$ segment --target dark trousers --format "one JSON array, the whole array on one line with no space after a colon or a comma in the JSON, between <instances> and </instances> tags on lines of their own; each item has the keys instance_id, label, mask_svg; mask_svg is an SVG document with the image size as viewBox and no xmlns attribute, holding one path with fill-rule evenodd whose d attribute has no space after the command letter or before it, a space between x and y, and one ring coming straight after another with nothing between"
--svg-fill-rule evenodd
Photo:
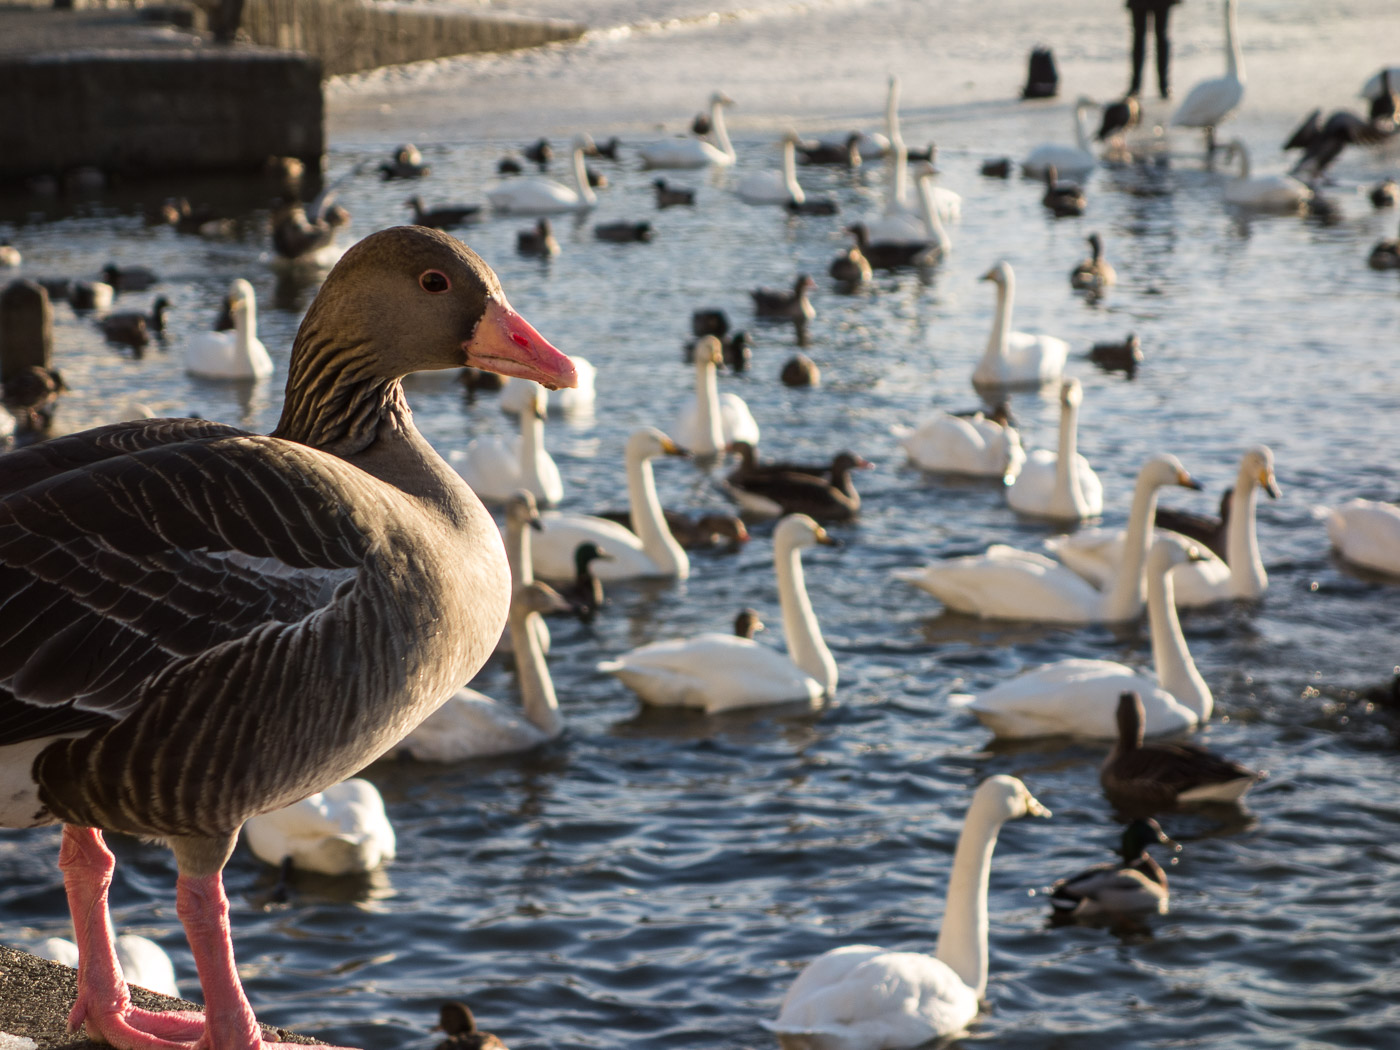
<instances>
[{"instance_id":1,"label":"dark trousers","mask_svg":"<svg viewBox=\"0 0 1400 1050\"><path fill-rule=\"evenodd\" d=\"M1160 96L1166 98L1169 94L1169 78L1170 42L1168 36L1169 7L1163 7L1153 11L1138 9L1131 10L1133 26L1132 59L1132 78L1129 94L1135 95L1140 92L1143 66L1145 57L1149 14L1153 19L1156 44L1156 61Z\"/></svg>"}]
</instances>

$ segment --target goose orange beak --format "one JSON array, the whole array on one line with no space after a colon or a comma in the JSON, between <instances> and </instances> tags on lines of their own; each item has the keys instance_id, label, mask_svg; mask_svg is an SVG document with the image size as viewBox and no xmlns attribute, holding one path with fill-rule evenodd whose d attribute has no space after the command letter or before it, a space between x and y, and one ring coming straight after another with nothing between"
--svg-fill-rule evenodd
<instances>
[{"instance_id":1,"label":"goose orange beak","mask_svg":"<svg viewBox=\"0 0 1400 1050\"><path fill-rule=\"evenodd\" d=\"M577 386L577 374L573 361L546 340L502 298L487 299L486 308L471 337L463 346L466 359L463 364L510 376L534 380L548 389L571 388Z\"/></svg>"}]
</instances>

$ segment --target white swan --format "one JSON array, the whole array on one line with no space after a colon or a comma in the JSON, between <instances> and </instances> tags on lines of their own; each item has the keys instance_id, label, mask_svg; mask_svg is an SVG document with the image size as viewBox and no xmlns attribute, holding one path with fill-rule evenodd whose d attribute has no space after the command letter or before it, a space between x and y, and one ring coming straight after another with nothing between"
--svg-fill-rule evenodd
<instances>
[{"instance_id":1,"label":"white swan","mask_svg":"<svg viewBox=\"0 0 1400 1050\"><path fill-rule=\"evenodd\" d=\"M688 557L671 533L657 495L650 459L659 455L685 456L687 452L658 430L646 427L633 431L626 444L625 456L630 515L635 532L613 521L589 515L569 513L548 513L541 516L541 530L532 538L531 549L534 574L548 579L571 580L575 577L575 552L580 543L591 541L607 552L610 559L593 562L594 576L604 581L649 577L688 578L690 570Z\"/></svg>"},{"instance_id":2,"label":"white swan","mask_svg":"<svg viewBox=\"0 0 1400 1050\"><path fill-rule=\"evenodd\" d=\"M504 532L505 549L513 583L517 588L534 582L532 547L532 534L542 529L537 503L531 492L522 489L512 494L506 505ZM529 619L530 629L541 652L548 655L551 647L551 636L544 616L536 616ZM512 635L508 623L496 645L496 652L509 653L514 649Z\"/></svg>"},{"instance_id":3,"label":"white swan","mask_svg":"<svg viewBox=\"0 0 1400 1050\"><path fill-rule=\"evenodd\" d=\"M696 169L712 166L730 166L738 158L727 134L723 116L723 108L733 104L733 100L719 91L710 96L709 120L717 145L698 138L678 138L645 145L639 149L645 168L683 169Z\"/></svg>"},{"instance_id":4,"label":"white swan","mask_svg":"<svg viewBox=\"0 0 1400 1050\"><path fill-rule=\"evenodd\" d=\"M1361 499L1354 499L1328 511L1327 526L1330 541L1344 559L1366 568L1400 577L1400 509L1393 504Z\"/></svg>"},{"instance_id":5,"label":"white swan","mask_svg":"<svg viewBox=\"0 0 1400 1050\"><path fill-rule=\"evenodd\" d=\"M1030 815L1051 816L1018 779L1000 774L989 778L976 789L959 836L947 891L942 926L934 954L892 951L869 945L849 945L822 954L802 971L784 998L777 1019L763 1025L780 1036L781 1046L795 1050L908 1050L961 1031L976 1017L986 988L988 972L988 883L991 859L1000 828L1006 821Z\"/></svg>"},{"instance_id":6,"label":"white swan","mask_svg":"<svg viewBox=\"0 0 1400 1050\"><path fill-rule=\"evenodd\" d=\"M500 406L504 411L517 414L526 410L534 404L535 392L544 392L547 410L567 416L588 416L593 412L596 401L596 368L583 357L571 356L578 378L578 387L549 391L533 380L507 377L500 395Z\"/></svg>"},{"instance_id":7,"label":"white swan","mask_svg":"<svg viewBox=\"0 0 1400 1050\"><path fill-rule=\"evenodd\" d=\"M1058 175L1064 178L1081 182L1089 176L1097 165L1097 158L1093 152L1090 130L1086 115L1098 109L1097 104L1089 98L1081 97L1076 101L1073 111L1073 123L1076 141L1074 146L1058 142L1041 144L1032 149L1022 162L1023 173L1030 178L1042 179L1049 168L1054 167Z\"/></svg>"},{"instance_id":8,"label":"white swan","mask_svg":"<svg viewBox=\"0 0 1400 1050\"><path fill-rule=\"evenodd\" d=\"M1236 138L1226 146L1232 158L1238 156L1240 166L1238 175L1229 178L1225 184L1223 193L1225 201L1239 206L1263 210L1296 211L1312 199L1314 191L1303 182L1289 174L1278 172L1259 175L1251 175L1250 158L1245 142Z\"/></svg>"},{"instance_id":9,"label":"white swan","mask_svg":"<svg viewBox=\"0 0 1400 1050\"><path fill-rule=\"evenodd\" d=\"M759 427L743 399L732 393L718 394L717 367L724 361L721 342L713 336L704 336L697 342L694 349L695 383L695 397L680 413L673 428L679 442L692 453L703 456L711 456L722 452L728 444L743 441L757 447L760 434Z\"/></svg>"},{"instance_id":10,"label":"white swan","mask_svg":"<svg viewBox=\"0 0 1400 1050\"><path fill-rule=\"evenodd\" d=\"M158 944L143 936L131 934L120 934L115 939L116 955L126 982L176 999L181 997L175 978L173 963L169 956ZM79 966L79 948L73 941L57 937L49 937L33 948L33 954L40 958L60 963L75 969Z\"/></svg>"},{"instance_id":11,"label":"white swan","mask_svg":"<svg viewBox=\"0 0 1400 1050\"><path fill-rule=\"evenodd\" d=\"M465 451L452 450L446 457L481 500L490 503L505 503L517 489L526 489L544 506L556 505L563 500L562 478L557 466L544 445L544 401L542 388L536 392L535 410L520 413L520 434L515 440L492 434L479 436L471 441Z\"/></svg>"},{"instance_id":12,"label":"white swan","mask_svg":"<svg viewBox=\"0 0 1400 1050\"><path fill-rule=\"evenodd\" d=\"M252 817L243 825L242 839L259 859L276 866L290 858L293 868L335 876L365 874L394 859L397 841L378 790L365 779L351 778L290 806Z\"/></svg>"},{"instance_id":13,"label":"white swan","mask_svg":"<svg viewBox=\"0 0 1400 1050\"><path fill-rule=\"evenodd\" d=\"M1195 85L1172 116L1170 123L1174 126L1204 129L1207 151L1215 149L1214 131L1240 104L1244 95L1245 75L1242 49L1237 36L1235 0L1224 0L1226 67L1225 76L1205 80Z\"/></svg>"},{"instance_id":14,"label":"white swan","mask_svg":"<svg viewBox=\"0 0 1400 1050\"><path fill-rule=\"evenodd\" d=\"M512 639L521 696L520 710L500 703L473 689L460 688L384 756L406 754L419 761L448 763L529 751L557 738L564 728L546 658L538 643L538 628L543 625L542 613L569 611L569 603L551 588L536 582L516 583L507 626Z\"/></svg>"},{"instance_id":15,"label":"white swan","mask_svg":"<svg viewBox=\"0 0 1400 1050\"><path fill-rule=\"evenodd\" d=\"M993 325L986 348L973 373L972 381L975 386L1005 387L1037 387L1058 381L1061 377L1069 348L1065 341L1050 335L1011 331L1011 322L1015 288L1014 272L1009 262L1001 261L979 279L997 284L997 306Z\"/></svg>"},{"instance_id":16,"label":"white swan","mask_svg":"<svg viewBox=\"0 0 1400 1050\"><path fill-rule=\"evenodd\" d=\"M232 282L228 294L228 303L234 326L233 331L205 331L198 333L185 345L185 368L188 373L204 378L225 379L260 379L271 375L274 369L270 356L257 335L256 297L251 283L241 278Z\"/></svg>"},{"instance_id":17,"label":"white swan","mask_svg":"<svg viewBox=\"0 0 1400 1050\"><path fill-rule=\"evenodd\" d=\"M892 197L904 211L914 218L920 216L920 204L916 197L917 187L911 189L903 170L908 160L907 146L902 136L898 112L899 82L897 77L891 76L886 111L887 130L890 147L885 153L886 163L895 162L891 173L894 177ZM943 223L953 223L961 218L962 196L949 188L930 185L928 191L934 212ZM924 161L926 172L931 177L939 174L931 162Z\"/></svg>"},{"instance_id":18,"label":"white swan","mask_svg":"<svg viewBox=\"0 0 1400 1050\"><path fill-rule=\"evenodd\" d=\"M782 140L782 171L767 170L749 173L740 180L734 192L745 203L752 205L787 205L791 203L800 204L805 201L806 195L797 179L796 171L795 148L800 139L795 132L788 132Z\"/></svg>"},{"instance_id":19,"label":"white swan","mask_svg":"<svg viewBox=\"0 0 1400 1050\"><path fill-rule=\"evenodd\" d=\"M895 434L912 464L928 472L984 477L1015 478L1025 462L1025 455L1017 431L1010 423L1000 423L978 412L970 416L960 416L945 412L938 412L926 418L915 428L895 428Z\"/></svg>"},{"instance_id":20,"label":"white swan","mask_svg":"<svg viewBox=\"0 0 1400 1050\"><path fill-rule=\"evenodd\" d=\"M1086 459L1077 452L1077 417L1083 394L1079 380L1071 378L1065 381L1060 392L1061 407L1058 451L1035 449L1006 491L1007 502L1016 513L1061 521L1073 522L1100 515L1103 509L1103 492L1102 483Z\"/></svg>"},{"instance_id":21,"label":"white swan","mask_svg":"<svg viewBox=\"0 0 1400 1050\"><path fill-rule=\"evenodd\" d=\"M544 215L591 209L596 203L596 195L589 184L584 157L586 141L581 135L573 139L572 158L573 187L567 186L557 181L540 177L509 180L488 191L486 195L492 207L503 213L526 215Z\"/></svg>"},{"instance_id":22,"label":"white swan","mask_svg":"<svg viewBox=\"0 0 1400 1050\"><path fill-rule=\"evenodd\" d=\"M1128 526L1127 554L1107 586L1098 589L1064 565L1037 553L996 544L980 555L949 559L918 569L895 571L894 576L927 591L951 610L987 618L1062 623L1118 622L1136 619L1143 611L1145 592L1143 570L1148 544L1148 528L1154 514L1158 487L1171 483L1199 489L1174 456L1163 454L1148 460L1138 474Z\"/></svg>"},{"instance_id":23,"label":"white swan","mask_svg":"<svg viewBox=\"0 0 1400 1050\"><path fill-rule=\"evenodd\" d=\"M964 704L987 727L1000 737L1029 737L1063 734L1109 739L1118 737L1116 715L1121 693L1131 691L1140 694L1146 709L1145 734L1153 736L1189 730L1210 719L1214 699L1190 656L1173 600L1173 568L1187 565L1195 555L1170 539L1156 539L1146 560L1147 600L1155 675L1147 675L1121 663L1091 659L1069 659L1043 665L973 697Z\"/></svg>"},{"instance_id":24,"label":"white swan","mask_svg":"<svg viewBox=\"0 0 1400 1050\"><path fill-rule=\"evenodd\" d=\"M657 705L701 708L710 713L745 707L800 701L816 702L835 693L838 675L834 658L824 642L805 587L799 550L808 545L833 543L822 528L807 515L795 514L782 519L774 532L774 560L788 653L784 655L733 633L705 633L692 638L648 644L598 666L599 670L616 675L645 701Z\"/></svg>"},{"instance_id":25,"label":"white swan","mask_svg":"<svg viewBox=\"0 0 1400 1050\"><path fill-rule=\"evenodd\" d=\"M1172 573L1177 608L1196 608L1232 599L1258 599L1268 587L1268 579L1257 544L1256 513L1259 488L1274 498L1279 496L1270 448L1260 445L1247 450L1241 461L1234 489L1226 536L1227 563L1202 546L1198 558ZM1121 562L1126 530L1100 528L1081 531L1047 540L1046 547L1066 565L1100 588ZM1191 540L1160 528L1155 532L1185 547L1193 546Z\"/></svg>"}]
</instances>

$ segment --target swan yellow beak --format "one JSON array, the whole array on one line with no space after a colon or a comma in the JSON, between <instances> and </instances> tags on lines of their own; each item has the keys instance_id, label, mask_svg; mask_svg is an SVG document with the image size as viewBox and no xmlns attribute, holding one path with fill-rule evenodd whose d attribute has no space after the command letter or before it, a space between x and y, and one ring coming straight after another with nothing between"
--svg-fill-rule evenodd
<instances>
[{"instance_id":1,"label":"swan yellow beak","mask_svg":"<svg viewBox=\"0 0 1400 1050\"><path fill-rule=\"evenodd\" d=\"M1198 491L1202 490L1202 485L1188 474L1184 471L1178 472L1177 485Z\"/></svg>"},{"instance_id":2,"label":"swan yellow beak","mask_svg":"<svg viewBox=\"0 0 1400 1050\"><path fill-rule=\"evenodd\" d=\"M1027 815L1046 818L1049 818L1053 815L1051 810L1046 807L1032 796L1027 793L1025 800L1025 804Z\"/></svg>"},{"instance_id":3,"label":"swan yellow beak","mask_svg":"<svg viewBox=\"0 0 1400 1050\"><path fill-rule=\"evenodd\" d=\"M1276 499L1280 497L1281 491L1272 472L1267 470L1260 472L1259 481L1261 486L1270 497Z\"/></svg>"},{"instance_id":4,"label":"swan yellow beak","mask_svg":"<svg viewBox=\"0 0 1400 1050\"><path fill-rule=\"evenodd\" d=\"M663 437L661 443L663 452L667 455L684 457L688 457L690 453L688 450L680 446L668 437Z\"/></svg>"}]
</instances>

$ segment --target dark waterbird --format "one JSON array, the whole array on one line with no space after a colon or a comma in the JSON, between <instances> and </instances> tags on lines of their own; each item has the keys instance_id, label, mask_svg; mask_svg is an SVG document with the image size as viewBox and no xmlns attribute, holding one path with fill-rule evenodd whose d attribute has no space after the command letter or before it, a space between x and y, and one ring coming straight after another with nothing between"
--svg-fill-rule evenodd
<instances>
[{"instance_id":1,"label":"dark waterbird","mask_svg":"<svg viewBox=\"0 0 1400 1050\"><path fill-rule=\"evenodd\" d=\"M537 220L534 228L517 231L516 248L520 254L546 257L558 254L560 247L548 218L542 217Z\"/></svg>"},{"instance_id":2,"label":"dark waterbird","mask_svg":"<svg viewBox=\"0 0 1400 1050\"><path fill-rule=\"evenodd\" d=\"M1323 121L1321 109L1314 109L1285 142L1281 148L1285 151L1302 150L1302 155L1289 172L1309 183L1322 179L1327 169L1348 145L1376 145L1388 139L1395 131L1394 121L1388 119L1376 122L1362 118L1348 111L1336 110Z\"/></svg>"},{"instance_id":3,"label":"dark waterbird","mask_svg":"<svg viewBox=\"0 0 1400 1050\"><path fill-rule=\"evenodd\" d=\"M1139 338L1135 333L1131 333L1121 342L1095 342L1087 355L1090 361L1105 371L1114 372L1123 372L1131 378L1144 359Z\"/></svg>"},{"instance_id":4,"label":"dark waterbird","mask_svg":"<svg viewBox=\"0 0 1400 1050\"><path fill-rule=\"evenodd\" d=\"M851 168L857 168L863 163L859 147L862 137L861 132L851 132L843 142L839 143L819 141L799 142L795 144L796 157L799 163L811 165L841 165Z\"/></svg>"},{"instance_id":5,"label":"dark waterbird","mask_svg":"<svg viewBox=\"0 0 1400 1050\"><path fill-rule=\"evenodd\" d=\"M1158 505L1155 513L1154 524L1156 528L1169 530L1184 536L1206 547L1228 564L1228 547L1227 538L1234 488L1226 488L1221 498L1218 516L1196 513L1168 506Z\"/></svg>"},{"instance_id":6,"label":"dark waterbird","mask_svg":"<svg viewBox=\"0 0 1400 1050\"><path fill-rule=\"evenodd\" d=\"M654 231L652 225L645 221L636 222L619 221L594 226L594 234L597 239L614 243L644 242L652 240Z\"/></svg>"},{"instance_id":7,"label":"dark waterbird","mask_svg":"<svg viewBox=\"0 0 1400 1050\"><path fill-rule=\"evenodd\" d=\"M783 384L790 387L813 387L821 384L821 371L813 360L805 354L798 352L786 361L780 372L780 379Z\"/></svg>"},{"instance_id":8,"label":"dark waterbird","mask_svg":"<svg viewBox=\"0 0 1400 1050\"><path fill-rule=\"evenodd\" d=\"M547 167L549 163L553 158L554 151L546 138L541 138L534 143L521 150L525 158L533 162L542 170Z\"/></svg>"},{"instance_id":9,"label":"dark waterbird","mask_svg":"<svg viewBox=\"0 0 1400 1050\"><path fill-rule=\"evenodd\" d=\"M111 286L117 292L146 290L161 279L150 267L140 266L120 266L114 263L107 263L102 272L103 281Z\"/></svg>"},{"instance_id":10,"label":"dark waterbird","mask_svg":"<svg viewBox=\"0 0 1400 1050\"><path fill-rule=\"evenodd\" d=\"M652 182L655 189L657 208L662 209L674 206L689 206L695 204L695 191L692 189L669 185L664 178L657 178Z\"/></svg>"},{"instance_id":11,"label":"dark waterbird","mask_svg":"<svg viewBox=\"0 0 1400 1050\"><path fill-rule=\"evenodd\" d=\"M1087 199L1083 190L1077 183L1060 180L1055 166L1047 165L1044 171L1045 192L1042 197L1042 204L1057 217L1073 217L1083 215L1087 205Z\"/></svg>"},{"instance_id":12,"label":"dark waterbird","mask_svg":"<svg viewBox=\"0 0 1400 1050\"><path fill-rule=\"evenodd\" d=\"M405 201L405 206L413 211L413 221L415 225L439 229L452 228L481 218L482 206L461 204L441 205L426 210L420 197L415 196Z\"/></svg>"},{"instance_id":13,"label":"dark waterbird","mask_svg":"<svg viewBox=\"0 0 1400 1050\"><path fill-rule=\"evenodd\" d=\"M708 512L695 517L663 507L663 517L673 537L684 550L702 550L721 545L729 552L736 551L741 544L749 542L749 534L741 519L731 513L721 512ZM610 510L601 512L598 516L614 521L635 532L630 510Z\"/></svg>"},{"instance_id":14,"label":"dark waterbird","mask_svg":"<svg viewBox=\"0 0 1400 1050\"><path fill-rule=\"evenodd\" d=\"M493 519L415 428L399 381L413 371L479 364L556 387L576 382L573 365L508 306L494 272L462 243L422 227L398 227L375 233L347 251L320 288L293 342L282 420L269 436L197 419L143 419L66 436L6 454L0 474L0 660L11 669L0 688L0 769L9 771L0 804L0 827L63 825L60 861L80 952L79 995L70 1019L102 1042L141 1048L196 1041L205 1050L257 1050L265 1044L235 968L222 873L245 819L291 804L344 779L377 756L475 673L499 637L510 600L509 570ZM105 831L166 841L176 855L176 902L201 980L204 1013L154 1013L134 1008L115 953L107 901L115 859L102 840ZM87 657L74 661L71 646L80 637Z\"/></svg>"},{"instance_id":15,"label":"dark waterbird","mask_svg":"<svg viewBox=\"0 0 1400 1050\"><path fill-rule=\"evenodd\" d=\"M602 581L592 572L592 563L599 560L611 560L611 555L590 540L579 544L574 553L575 579L557 588L562 596L571 604L579 618L584 622L591 622L604 604L604 591Z\"/></svg>"},{"instance_id":16,"label":"dark waterbird","mask_svg":"<svg viewBox=\"0 0 1400 1050\"><path fill-rule=\"evenodd\" d=\"M148 344L151 334L164 335L166 316L170 308L170 302L164 295L155 299L149 314L133 311L125 311L108 314L98 322L105 338L110 342L126 345L139 350Z\"/></svg>"},{"instance_id":17,"label":"dark waterbird","mask_svg":"<svg viewBox=\"0 0 1400 1050\"><path fill-rule=\"evenodd\" d=\"M870 463L853 452L843 451L834 458L829 469L829 478L804 471L745 470L742 465L727 477L731 493L743 509L758 514L771 516L796 513L805 514L818 521L835 522L850 521L859 514L860 497L855 488L852 471L872 467Z\"/></svg>"},{"instance_id":18,"label":"dark waterbird","mask_svg":"<svg viewBox=\"0 0 1400 1050\"><path fill-rule=\"evenodd\" d=\"M445 1037L438 1045L436 1050L507 1050L506 1044L494 1034L480 1031L473 1013L467 1004L451 1000L441 1007L439 1024L434 1028L443 1032Z\"/></svg>"},{"instance_id":19,"label":"dark waterbird","mask_svg":"<svg viewBox=\"0 0 1400 1050\"><path fill-rule=\"evenodd\" d=\"M1164 845L1178 852L1181 847L1166 835L1156 820L1149 818L1137 818L1128 823L1121 836L1120 861L1096 865L1068 878L1057 881L1051 889L1050 902L1057 917L1091 918L1167 912L1169 899L1168 881L1165 872L1146 850L1153 845Z\"/></svg>"},{"instance_id":20,"label":"dark waterbird","mask_svg":"<svg viewBox=\"0 0 1400 1050\"><path fill-rule=\"evenodd\" d=\"M396 148L390 161L381 163L378 168L381 178L385 180L398 179L420 178L430 173L430 167L424 163L421 153L414 144L403 144Z\"/></svg>"}]
</instances>

